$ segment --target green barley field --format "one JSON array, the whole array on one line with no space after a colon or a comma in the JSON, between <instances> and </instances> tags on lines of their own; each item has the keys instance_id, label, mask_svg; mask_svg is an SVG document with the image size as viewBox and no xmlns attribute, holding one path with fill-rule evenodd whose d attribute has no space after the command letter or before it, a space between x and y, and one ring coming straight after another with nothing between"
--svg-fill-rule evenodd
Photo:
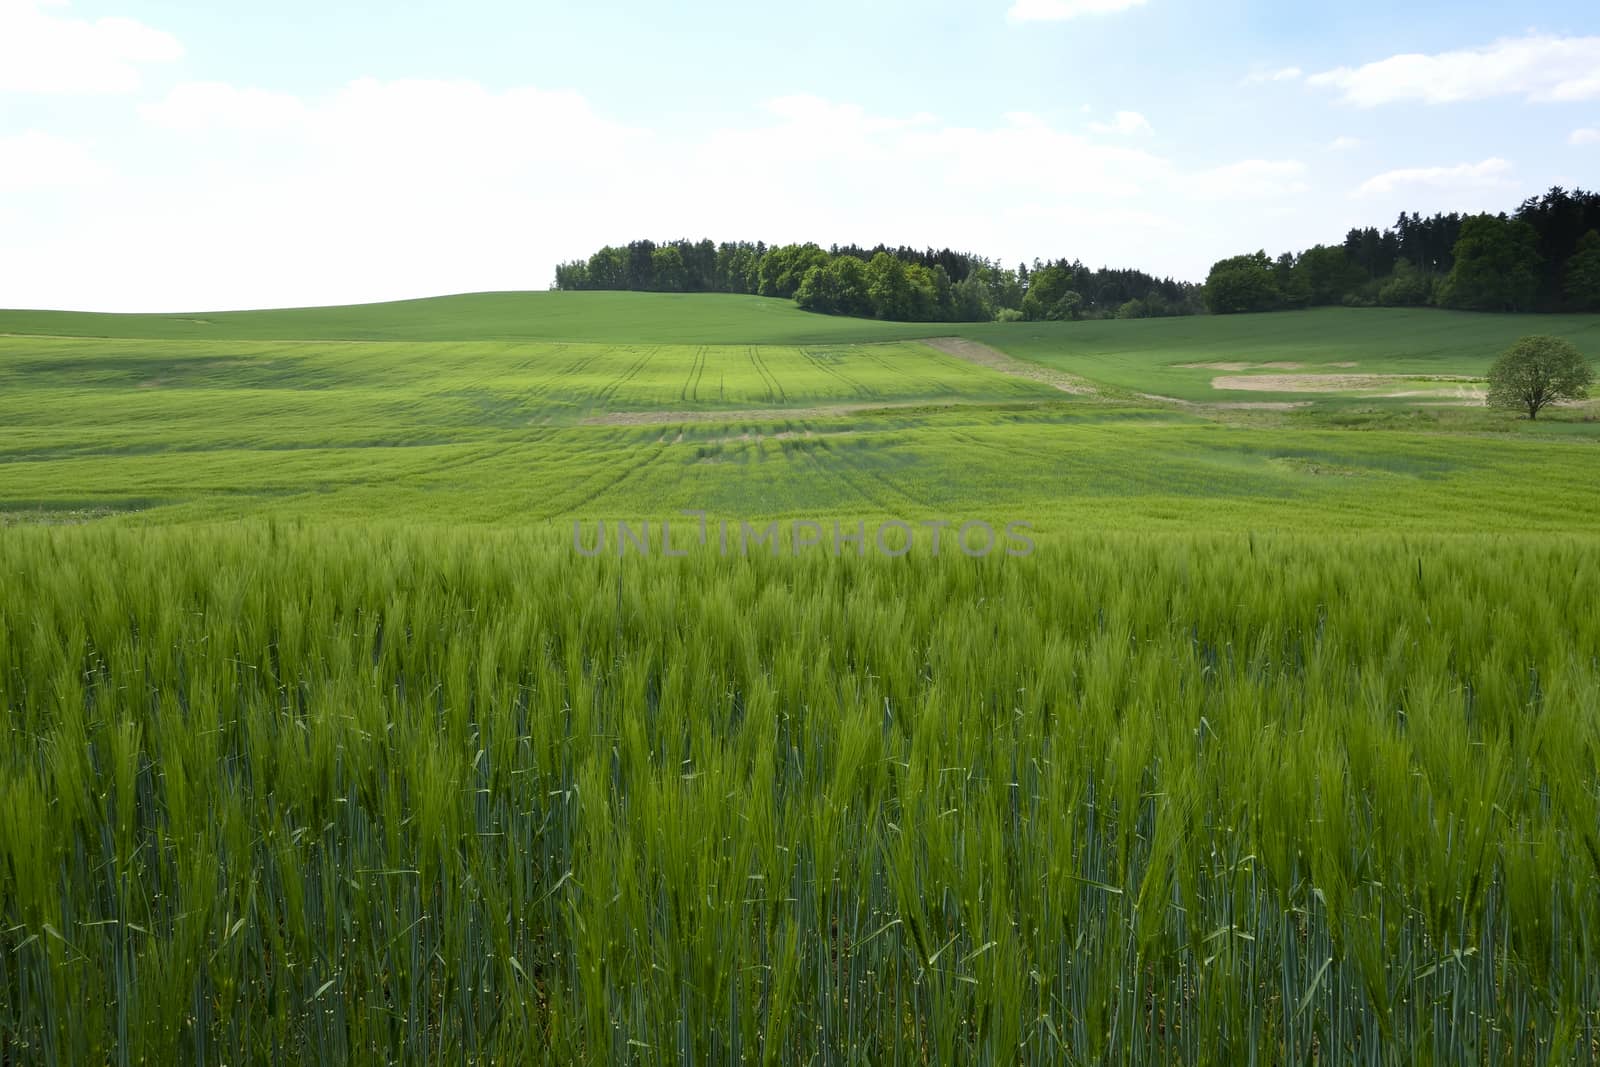
<instances>
[{"instance_id":1,"label":"green barley field","mask_svg":"<svg viewBox=\"0 0 1600 1067\"><path fill-rule=\"evenodd\" d=\"M824 318L756 298L584 293L479 295L366 307L172 316L0 312L0 1016L0 1063L1564 1064L1600 1058L1600 411L1572 405L1528 424L1471 397L1491 357L1523 332L1559 332L1600 358L1600 317L1523 318L1349 309L1216 319L929 328ZM967 553L956 528L1026 522L1034 551ZM618 522L680 539L682 556L617 548ZM905 556L876 551L874 533L896 521L911 529ZM780 536L723 551L723 524ZM797 549L789 533L812 522L822 543Z\"/></svg>"}]
</instances>

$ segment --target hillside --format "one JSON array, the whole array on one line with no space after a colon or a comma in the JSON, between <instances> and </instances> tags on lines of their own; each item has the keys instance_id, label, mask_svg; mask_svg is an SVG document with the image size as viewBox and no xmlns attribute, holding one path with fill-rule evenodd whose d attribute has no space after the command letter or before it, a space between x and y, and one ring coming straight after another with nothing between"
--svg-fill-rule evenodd
<instances>
[{"instance_id":1,"label":"hillside","mask_svg":"<svg viewBox=\"0 0 1600 1067\"><path fill-rule=\"evenodd\" d=\"M291 514L311 519L405 517L512 524L558 522L581 514L659 515L712 506L736 515L1009 513L1030 515L1053 527L1266 527L1570 528L1593 475L1594 407L1561 409L1534 425L1485 408L1473 394L1487 361L1523 327L1565 332L1594 351L1600 317L1513 319L1437 312L1331 310L1256 316L967 327L962 340L920 344L875 337L931 329L810 315L782 302L741 296L581 293L472 295L396 304L181 317L3 313L0 343L0 515L18 519L126 514L144 523ZM1501 498L1506 479L1544 483L1533 504ZM119 332L118 337L24 335L24 328ZM1341 431L1349 423L1380 428L1366 435Z\"/></svg>"},{"instance_id":2,"label":"hillside","mask_svg":"<svg viewBox=\"0 0 1600 1067\"><path fill-rule=\"evenodd\" d=\"M464 294L372 304L273 310L152 314L115 314L51 311L0 310L0 334L143 339L270 340L416 340L589 341L615 343L785 344L885 341L929 335L929 326L829 317L800 311L792 301L738 295L605 292L502 292Z\"/></svg>"},{"instance_id":3,"label":"hillside","mask_svg":"<svg viewBox=\"0 0 1600 1067\"><path fill-rule=\"evenodd\" d=\"M1325 308L1267 314L1069 322L981 323L902 323L816 314L799 310L792 301L744 295L584 291L476 293L383 303L309 308L174 314L110 314L0 309L0 336L192 341L560 342L617 345L838 345L955 336L973 340L1060 373L1083 378L1127 399L1169 398L1196 403L1348 406L1344 401L1478 399L1453 379L1481 376L1495 356L1523 335L1542 333L1568 338L1590 355L1600 355L1600 315L1497 315L1422 309Z\"/></svg>"},{"instance_id":4,"label":"hillside","mask_svg":"<svg viewBox=\"0 0 1600 1067\"><path fill-rule=\"evenodd\" d=\"M1522 336L1545 333L1569 339L1592 358L1600 358L1600 315L1501 315L1425 309L1371 309L1325 308L1301 311L1160 319L970 325L958 329L962 335L1003 349L1009 353L1113 387L1195 401L1330 400L1325 383L1305 381L1274 390L1214 388L1218 376L1329 375L1347 379L1378 375L1427 380L1430 376L1481 376L1499 354Z\"/></svg>"},{"instance_id":5,"label":"hillside","mask_svg":"<svg viewBox=\"0 0 1600 1067\"><path fill-rule=\"evenodd\" d=\"M1598 733L1594 407L1565 407L1532 424L1466 396L1492 355L1522 328L1565 332L1593 352L1598 321L1350 311L934 329L819 317L758 297L490 293L377 306L187 316L0 315L0 711L12 725L0 772L0 1063L243 1062L274 1046L293 1062L421 1062L445 1047L482 1062L657 1062L691 1019L712 1021L772 1062L1143 1062L1363 1062L1386 1041L1400 1061L1474 1062L1508 1035L1593 1032L1600 995L1592 814ZM1058 1004L1057 1047L1021 1041ZM695 1062L755 1059L701 1045Z\"/></svg>"}]
</instances>

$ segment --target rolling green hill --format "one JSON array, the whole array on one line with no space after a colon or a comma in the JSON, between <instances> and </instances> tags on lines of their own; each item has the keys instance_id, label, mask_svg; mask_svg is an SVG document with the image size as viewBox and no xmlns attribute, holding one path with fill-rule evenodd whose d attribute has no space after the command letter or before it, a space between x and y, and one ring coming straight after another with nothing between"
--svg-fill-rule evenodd
<instances>
[{"instance_id":1,"label":"rolling green hill","mask_svg":"<svg viewBox=\"0 0 1600 1067\"><path fill-rule=\"evenodd\" d=\"M1593 353L1599 321L1336 310L1251 317L964 327L961 338L906 338L926 328L817 317L759 298L582 293L477 295L362 307L186 316L0 315L0 798L0 1063L294 1062L837 1062L1569 1062L1600 1024L1600 848L1593 817L1600 723L1595 407L1566 407L1533 425L1466 396L1494 353L1522 331L1564 332ZM1033 553L966 552L967 522L1030 523ZM618 519L652 530L653 554L619 553ZM905 555L879 549L885 520L905 524ZM659 551L666 519L680 556Z\"/></svg>"},{"instance_id":2,"label":"rolling green hill","mask_svg":"<svg viewBox=\"0 0 1600 1067\"><path fill-rule=\"evenodd\" d=\"M1372 400L1461 399L1449 380L1482 375L1493 358L1521 336L1541 332L1566 337L1600 357L1600 315L1492 315L1420 309L1324 309L1256 315L1008 324L892 323L806 313L789 301L742 295L617 292L511 292L468 294L375 304L296 309L174 314L109 314L44 311L0 311L0 335L190 341L541 341L627 345L778 345L858 344L953 335L968 338L1125 394L1159 396L1200 403L1319 403L1326 408L1349 396ZM1340 381L1315 381L1317 374L1335 375Z\"/></svg>"},{"instance_id":3,"label":"rolling green hill","mask_svg":"<svg viewBox=\"0 0 1600 1067\"><path fill-rule=\"evenodd\" d=\"M1499 315L1420 309L1365 309L1327 308L1296 312L1135 320L970 325L958 332L1026 358L1118 388L1196 401L1328 399L1321 389L1288 387L1270 390L1216 389L1212 383L1219 376L1331 374L1345 378L1384 375L1426 378L1431 375L1482 376L1493 359L1523 335L1548 334L1569 338L1592 358L1600 359L1600 315Z\"/></svg>"},{"instance_id":4,"label":"rolling green hill","mask_svg":"<svg viewBox=\"0 0 1600 1067\"><path fill-rule=\"evenodd\" d=\"M1522 329L1561 331L1594 349L1600 317L1535 318L1344 310L1217 318L971 326L960 331L994 348L935 347L873 336L939 329L816 316L762 298L621 293L479 294L385 305L181 317L0 313L0 469L0 512L16 517L127 513L153 522L261 515L527 524L595 513L660 515L702 506L753 516L805 514L925 515L965 509L1035 515L1056 526L1296 527L1563 528L1579 523L1600 430L1591 410L1568 409L1532 425L1463 397L1494 353ZM1545 488L1531 503L1503 497L1502 485L1538 479ZM1391 427L1373 435L1342 433L1340 421ZM1051 368L1077 392L1035 380ZM849 340L795 341L832 332ZM118 329L117 339L81 335Z\"/></svg>"},{"instance_id":5,"label":"rolling green hill","mask_svg":"<svg viewBox=\"0 0 1600 1067\"><path fill-rule=\"evenodd\" d=\"M372 304L294 309L166 314L111 314L47 311L0 310L0 333L85 337L231 340L586 341L610 343L795 344L882 341L929 335L929 326L821 316L800 311L792 301L735 295L608 292L505 292L466 294Z\"/></svg>"}]
</instances>

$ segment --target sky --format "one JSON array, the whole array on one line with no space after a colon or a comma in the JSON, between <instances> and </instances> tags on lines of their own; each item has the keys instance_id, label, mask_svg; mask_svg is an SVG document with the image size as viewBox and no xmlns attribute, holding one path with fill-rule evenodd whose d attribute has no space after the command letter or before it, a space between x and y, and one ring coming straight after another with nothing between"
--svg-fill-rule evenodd
<instances>
[{"instance_id":1,"label":"sky","mask_svg":"<svg viewBox=\"0 0 1600 1067\"><path fill-rule=\"evenodd\" d=\"M0 0L0 307L172 312L343 303L485 290L546 289L557 263L640 237L946 246L1014 263L1063 257L1200 281L1214 260L1259 249L1275 254L1338 241L1352 225L1389 225L1401 211L1506 211L1553 185L1600 186L1600 7L1591 0L1294 3L1260 0L814 0L806 4L421 0L180 2L171 0Z\"/></svg>"}]
</instances>

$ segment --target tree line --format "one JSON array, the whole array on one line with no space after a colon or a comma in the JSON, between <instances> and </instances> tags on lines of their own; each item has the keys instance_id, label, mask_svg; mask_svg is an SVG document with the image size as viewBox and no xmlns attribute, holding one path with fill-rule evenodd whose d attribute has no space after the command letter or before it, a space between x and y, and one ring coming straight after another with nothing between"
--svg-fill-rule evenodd
<instances>
[{"instance_id":1,"label":"tree line","mask_svg":"<svg viewBox=\"0 0 1600 1067\"><path fill-rule=\"evenodd\" d=\"M1526 199L1513 214L1437 214L1430 218L1403 214L1391 228L1352 228L1342 245L1319 245L1298 254L1285 253L1274 260L1264 251L1224 259L1212 267L1205 286L1206 309L1214 313L1254 312L1340 304L1348 306L1429 306L1495 312L1600 310L1600 194L1554 187L1542 196Z\"/></svg>"},{"instance_id":2,"label":"tree line","mask_svg":"<svg viewBox=\"0 0 1600 1067\"><path fill-rule=\"evenodd\" d=\"M1203 286L1130 269L1088 268L1079 260L1060 259L1006 267L1000 261L946 248L800 244L769 246L763 242L635 241L557 266L554 289L734 293L793 299L804 309L822 313L907 321L1075 320L1253 312L1321 306L1431 306L1486 311L1600 311L1600 194L1556 187L1507 214L1402 214L1391 227L1352 228L1341 245L1322 245L1272 258L1264 251L1224 259L1213 266Z\"/></svg>"},{"instance_id":3,"label":"tree line","mask_svg":"<svg viewBox=\"0 0 1600 1067\"><path fill-rule=\"evenodd\" d=\"M1089 268L1077 260L1036 261L1009 269L999 261L948 249L849 245L824 248L814 243L767 246L764 242L640 241L602 248L588 258L558 265L554 288L561 290L625 290L753 294L795 300L802 308L816 312L903 321L971 321L1149 317L1195 314L1205 310L1200 286L1127 269Z\"/></svg>"}]
</instances>

